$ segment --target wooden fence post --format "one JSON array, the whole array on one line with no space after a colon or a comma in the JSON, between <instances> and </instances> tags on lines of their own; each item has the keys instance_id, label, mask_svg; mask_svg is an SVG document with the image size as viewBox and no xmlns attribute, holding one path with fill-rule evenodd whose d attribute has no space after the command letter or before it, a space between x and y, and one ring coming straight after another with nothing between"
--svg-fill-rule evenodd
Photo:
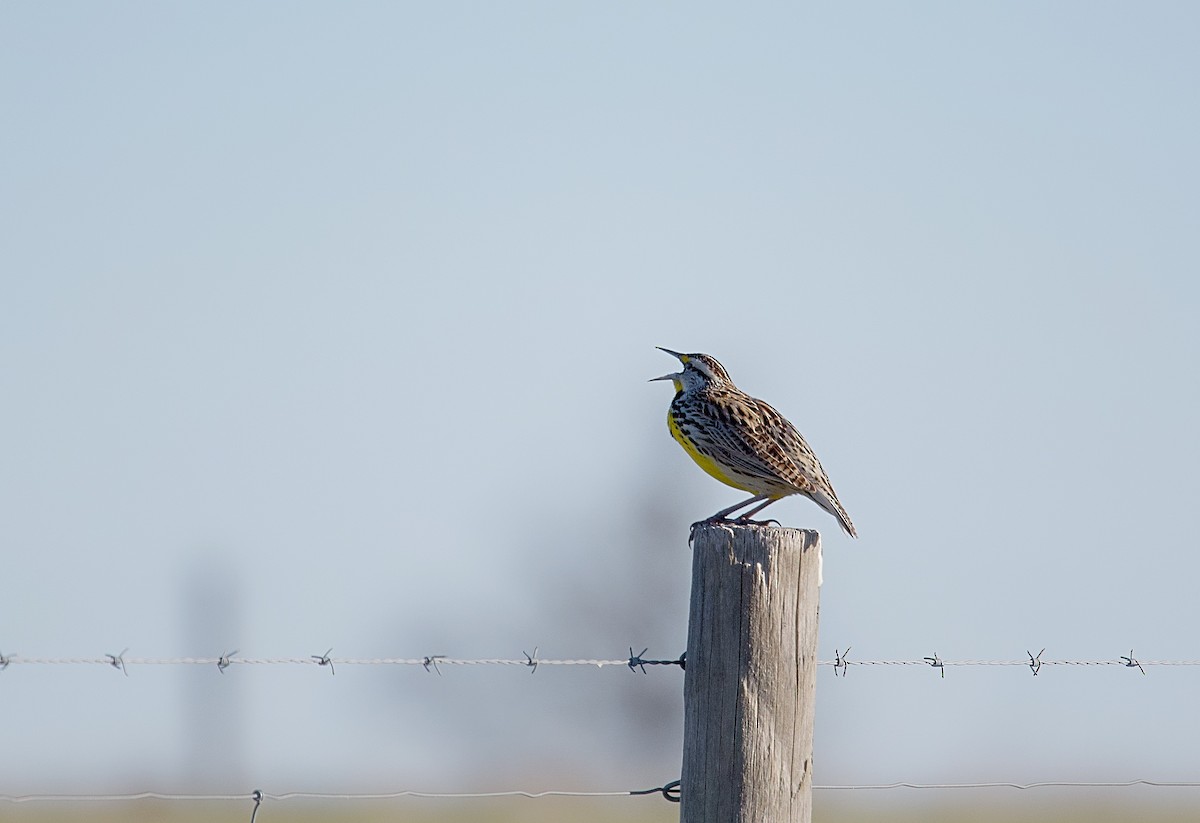
<instances>
[{"instance_id":1,"label":"wooden fence post","mask_svg":"<svg viewBox=\"0 0 1200 823\"><path fill-rule=\"evenodd\" d=\"M810 823L814 705L819 601L820 537L817 531L717 523L696 526L685 677L684 751L681 778L681 823Z\"/></svg>"}]
</instances>

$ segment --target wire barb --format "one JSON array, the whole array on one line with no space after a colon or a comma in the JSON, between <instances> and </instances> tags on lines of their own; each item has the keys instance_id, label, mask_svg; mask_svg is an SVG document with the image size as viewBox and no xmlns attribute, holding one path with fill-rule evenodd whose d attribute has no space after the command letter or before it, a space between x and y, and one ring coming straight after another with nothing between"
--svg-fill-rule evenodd
<instances>
[{"instance_id":1,"label":"wire barb","mask_svg":"<svg viewBox=\"0 0 1200 823\"><path fill-rule=\"evenodd\" d=\"M539 647L535 646L534 651L532 655L526 652L522 651L526 658L526 665L531 668L531 674L536 672L539 662L537 658Z\"/></svg>"},{"instance_id":2,"label":"wire barb","mask_svg":"<svg viewBox=\"0 0 1200 823\"><path fill-rule=\"evenodd\" d=\"M319 654L307 655L313 658L312 659L317 661L317 666L329 666L329 674L337 674L334 668L334 661L330 660L329 654L335 647L330 647L325 650L325 654Z\"/></svg>"},{"instance_id":3,"label":"wire barb","mask_svg":"<svg viewBox=\"0 0 1200 823\"><path fill-rule=\"evenodd\" d=\"M932 667L940 670L940 675L943 680L945 676L945 665L936 652L932 657L928 657L922 658Z\"/></svg>"},{"instance_id":4,"label":"wire barb","mask_svg":"<svg viewBox=\"0 0 1200 823\"><path fill-rule=\"evenodd\" d=\"M217 663L218 670L222 675L232 662L232 658L238 654L238 650L234 650L224 654L219 657Z\"/></svg>"},{"instance_id":5,"label":"wire barb","mask_svg":"<svg viewBox=\"0 0 1200 823\"><path fill-rule=\"evenodd\" d=\"M432 665L432 670L441 676L441 672L437 664L437 660L446 659L447 655L432 655L423 658L423 666L428 673L431 669L430 668Z\"/></svg>"},{"instance_id":6,"label":"wire barb","mask_svg":"<svg viewBox=\"0 0 1200 823\"><path fill-rule=\"evenodd\" d=\"M0 652L0 671L7 669L12 659Z\"/></svg>"},{"instance_id":7,"label":"wire barb","mask_svg":"<svg viewBox=\"0 0 1200 823\"><path fill-rule=\"evenodd\" d=\"M648 647L644 648L642 652L635 655L632 647L629 647L630 656L627 665L631 671L635 671L639 669L644 675L646 672L645 665L678 665L682 670L686 670L686 652L682 653L678 659L672 660L655 660L645 659L644 656L648 651Z\"/></svg>"},{"instance_id":8,"label":"wire barb","mask_svg":"<svg viewBox=\"0 0 1200 823\"><path fill-rule=\"evenodd\" d=\"M1042 665L1041 656L1044 652L1046 648L1043 648L1036 657L1032 653L1027 650L1027 654L1029 657L1029 662L1028 664L1031 669L1034 676L1037 676Z\"/></svg>"},{"instance_id":9,"label":"wire barb","mask_svg":"<svg viewBox=\"0 0 1200 823\"><path fill-rule=\"evenodd\" d=\"M834 673L836 677L840 669L843 677L847 674L849 662L847 657L852 647L847 647L844 653L835 649L835 654Z\"/></svg>"},{"instance_id":10,"label":"wire barb","mask_svg":"<svg viewBox=\"0 0 1200 823\"><path fill-rule=\"evenodd\" d=\"M119 655L114 655L110 653L105 655L109 660L109 664L113 667L122 671L127 678L128 674L125 664L124 656L129 650L127 646Z\"/></svg>"},{"instance_id":11,"label":"wire barb","mask_svg":"<svg viewBox=\"0 0 1200 823\"><path fill-rule=\"evenodd\" d=\"M1123 656L1119 659L1125 661L1124 666L1131 668L1135 667L1139 669L1144 676L1146 673L1140 662L1133 656L1133 649L1131 649L1128 656Z\"/></svg>"}]
</instances>

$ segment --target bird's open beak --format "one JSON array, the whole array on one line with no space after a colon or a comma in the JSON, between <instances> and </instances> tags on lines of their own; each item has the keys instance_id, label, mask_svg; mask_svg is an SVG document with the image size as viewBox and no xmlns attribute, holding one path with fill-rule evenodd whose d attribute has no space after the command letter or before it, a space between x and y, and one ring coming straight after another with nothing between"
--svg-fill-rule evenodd
<instances>
[{"instance_id":1,"label":"bird's open beak","mask_svg":"<svg viewBox=\"0 0 1200 823\"><path fill-rule=\"evenodd\" d=\"M664 381L678 381L682 377L682 373L672 373L654 378L647 382ZM655 347L677 358L682 362L686 363L685 355L662 347Z\"/></svg>"}]
</instances>

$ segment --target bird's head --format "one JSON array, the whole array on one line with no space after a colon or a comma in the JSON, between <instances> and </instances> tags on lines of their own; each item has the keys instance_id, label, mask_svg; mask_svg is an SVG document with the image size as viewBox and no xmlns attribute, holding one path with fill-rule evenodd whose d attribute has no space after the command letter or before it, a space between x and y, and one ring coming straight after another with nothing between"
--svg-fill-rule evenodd
<instances>
[{"instance_id":1,"label":"bird's head","mask_svg":"<svg viewBox=\"0 0 1200 823\"><path fill-rule=\"evenodd\" d=\"M733 385L725 368L712 356L700 353L685 354L660 347L657 348L679 359L683 366L682 371L668 374L653 379L650 381L667 380L672 381L677 392L691 392L706 386L723 385Z\"/></svg>"}]
</instances>

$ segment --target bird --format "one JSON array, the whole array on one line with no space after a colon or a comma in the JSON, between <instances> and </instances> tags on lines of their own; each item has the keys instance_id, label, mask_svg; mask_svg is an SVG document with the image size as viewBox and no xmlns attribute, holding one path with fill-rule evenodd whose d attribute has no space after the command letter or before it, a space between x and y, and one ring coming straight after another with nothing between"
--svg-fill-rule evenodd
<instances>
[{"instance_id":1,"label":"bird","mask_svg":"<svg viewBox=\"0 0 1200 823\"><path fill-rule=\"evenodd\" d=\"M657 347L681 361L683 370L654 378L649 382L672 381L676 392L668 411L667 421L670 434L705 472L724 483L754 496L714 514L701 523L727 521L732 513L754 504L733 522L752 523L750 517L776 501L791 495L804 495L834 517L849 536L857 537L856 530L817 457L795 426L770 405L738 389L721 363L709 354L683 353Z\"/></svg>"}]
</instances>

